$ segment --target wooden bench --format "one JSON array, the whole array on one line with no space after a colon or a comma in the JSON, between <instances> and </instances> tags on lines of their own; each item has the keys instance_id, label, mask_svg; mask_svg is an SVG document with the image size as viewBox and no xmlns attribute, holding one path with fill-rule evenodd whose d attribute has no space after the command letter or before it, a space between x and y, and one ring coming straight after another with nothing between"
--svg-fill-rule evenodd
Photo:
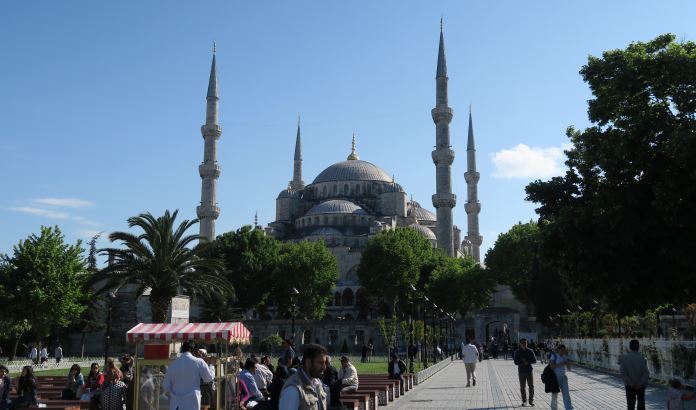
<instances>
[{"instance_id":1,"label":"wooden bench","mask_svg":"<svg viewBox=\"0 0 696 410\"><path fill-rule=\"evenodd\" d=\"M370 390L361 387L354 393L369 395L370 399L370 405L369 409L372 410L377 410L377 409L379 405L379 391L378 389L374 389Z\"/></svg>"},{"instance_id":2,"label":"wooden bench","mask_svg":"<svg viewBox=\"0 0 696 410\"><path fill-rule=\"evenodd\" d=\"M345 399L341 398L341 403L344 407L344 409L353 410L360 410L359 408L360 404L358 399L354 399L350 398Z\"/></svg>"},{"instance_id":3,"label":"wooden bench","mask_svg":"<svg viewBox=\"0 0 696 410\"><path fill-rule=\"evenodd\" d=\"M360 402L358 404L359 410L372 410L373 408L371 401L371 395L368 393L363 393L351 392L349 393L341 393L340 400L342 401L345 399L356 399Z\"/></svg>"},{"instance_id":4,"label":"wooden bench","mask_svg":"<svg viewBox=\"0 0 696 410\"><path fill-rule=\"evenodd\" d=\"M385 377L379 377L375 378L364 378L359 380L359 385L364 383L369 386L374 385L382 385L387 386L388 392L388 396L389 401L392 401L400 396L400 382L397 380L392 380Z\"/></svg>"},{"instance_id":5,"label":"wooden bench","mask_svg":"<svg viewBox=\"0 0 696 410\"><path fill-rule=\"evenodd\" d=\"M39 400L39 401L48 405L67 406L77 406L77 409L88 410L90 409L90 401L71 400L53 399L48 400Z\"/></svg>"}]
</instances>

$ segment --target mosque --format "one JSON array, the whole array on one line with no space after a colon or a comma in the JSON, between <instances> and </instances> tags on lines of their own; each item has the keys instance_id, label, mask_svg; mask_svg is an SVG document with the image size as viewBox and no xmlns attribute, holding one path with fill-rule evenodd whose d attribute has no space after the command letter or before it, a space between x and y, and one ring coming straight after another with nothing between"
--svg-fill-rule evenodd
<instances>
[{"instance_id":1,"label":"mosque","mask_svg":"<svg viewBox=\"0 0 696 410\"><path fill-rule=\"evenodd\" d=\"M431 154L436 169L435 192L432 197L433 213L409 196L403 187L387 172L374 163L361 159L357 152L355 136L353 136L352 149L346 160L330 165L306 185L302 173L302 144L299 117L295 144L293 174L288 186L280 191L276 199L276 219L264 228L267 233L282 241L322 240L337 259L341 273L333 297L327 306L324 320L300 323L302 341L317 341L330 345L351 340L357 345L370 338L377 344L376 326L370 324L372 318L361 303L364 293L356 274L362 251L371 237L384 230L405 227L413 229L451 256L470 255L479 263L482 240L479 230L478 216L481 210L477 190L479 175L476 169L476 154L471 111L469 117L466 159L467 170L464 176L467 186L467 196L464 208L467 214L467 234L463 238L460 229L453 224L452 212L458 200L452 190L451 166L455 158L450 141L450 124L454 112L448 105L448 81L443 30L441 26L436 74L436 103L431 113L435 126L435 148ZM216 144L222 133L218 121L218 95L215 55L213 55L207 98L206 122L201 129L204 140L204 162L198 167L202 182L201 201L197 209L201 235L211 239L215 239L215 222L220 212L216 198L217 181L222 171L216 159ZM519 314L509 307L496 311L493 315L477 314L476 318L461 322L459 334L481 338L485 322L504 323L511 327L519 324ZM254 331L254 341L259 340L270 334L289 335L289 322L271 311L260 317L256 311L249 312L247 326Z\"/></svg>"}]
</instances>

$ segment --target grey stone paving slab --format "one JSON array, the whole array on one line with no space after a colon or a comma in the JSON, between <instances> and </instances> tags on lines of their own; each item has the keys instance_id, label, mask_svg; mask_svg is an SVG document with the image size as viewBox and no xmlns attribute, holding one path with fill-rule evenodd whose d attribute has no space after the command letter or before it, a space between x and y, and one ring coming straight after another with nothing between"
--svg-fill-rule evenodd
<instances>
[{"instance_id":1,"label":"grey stone paving slab","mask_svg":"<svg viewBox=\"0 0 696 410\"><path fill-rule=\"evenodd\" d=\"M498 359L481 361L477 367L477 385L467 388L465 368L461 361L456 361L388 406L387 410L400 409L502 409L522 408L516 367L511 360ZM570 391L574 409L581 410L617 410L626 409L624 385L619 377L577 367L568 372ZM540 379L544 365L538 364L534 366L535 409L549 409L551 395L544 392L544 386ZM666 392L664 388L649 386L646 395L646 409L666 409ZM687 401L687 409L696 409L696 403ZM563 409L562 400L559 394L559 409ZM528 406L523 408L532 409Z\"/></svg>"}]
</instances>

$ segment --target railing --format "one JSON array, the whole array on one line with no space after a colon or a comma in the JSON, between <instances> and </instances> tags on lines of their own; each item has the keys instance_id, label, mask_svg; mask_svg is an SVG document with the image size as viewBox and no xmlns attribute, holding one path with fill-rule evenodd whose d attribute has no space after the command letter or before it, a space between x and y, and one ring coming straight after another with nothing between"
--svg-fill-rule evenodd
<instances>
[{"instance_id":1,"label":"railing","mask_svg":"<svg viewBox=\"0 0 696 410\"><path fill-rule=\"evenodd\" d=\"M694 378L696 371L696 341L669 340L663 339L646 339L639 339L641 353L647 360L650 378L665 381L676 378L686 381ZM564 339L560 341L568 348L571 358L581 365L613 372L620 372L620 358L629 351L629 343L631 339Z\"/></svg>"},{"instance_id":2,"label":"railing","mask_svg":"<svg viewBox=\"0 0 696 410\"><path fill-rule=\"evenodd\" d=\"M9 361L5 358L0 358L0 364L8 368L9 371L13 373L18 372L25 366L32 366L35 371L45 370L62 369L68 370L73 364L78 364L80 367L88 369L91 363L98 363L103 366L104 357L63 357L59 363L56 363L55 358L50 358L42 364L35 364L31 359L25 359Z\"/></svg>"},{"instance_id":3,"label":"railing","mask_svg":"<svg viewBox=\"0 0 696 410\"><path fill-rule=\"evenodd\" d=\"M443 359L429 367L416 373L415 378L415 384L419 384L423 382L453 362L453 356L447 356Z\"/></svg>"}]
</instances>

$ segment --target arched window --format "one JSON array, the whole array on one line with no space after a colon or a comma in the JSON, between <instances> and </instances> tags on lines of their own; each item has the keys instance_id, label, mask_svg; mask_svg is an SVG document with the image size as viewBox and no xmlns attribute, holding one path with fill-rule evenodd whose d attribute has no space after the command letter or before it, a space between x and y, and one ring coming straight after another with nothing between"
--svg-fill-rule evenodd
<instances>
[{"instance_id":1,"label":"arched window","mask_svg":"<svg viewBox=\"0 0 696 410\"><path fill-rule=\"evenodd\" d=\"M317 225L319 224L319 218L317 215L314 219L314 224Z\"/></svg>"},{"instance_id":2,"label":"arched window","mask_svg":"<svg viewBox=\"0 0 696 410\"><path fill-rule=\"evenodd\" d=\"M344 195L349 195L349 190L350 192L349 186L350 185L346 184L344 186Z\"/></svg>"},{"instance_id":3,"label":"arched window","mask_svg":"<svg viewBox=\"0 0 696 410\"><path fill-rule=\"evenodd\" d=\"M361 188L359 184L357 186L356 184L355 191L356 195L360 195Z\"/></svg>"},{"instance_id":4,"label":"arched window","mask_svg":"<svg viewBox=\"0 0 696 410\"><path fill-rule=\"evenodd\" d=\"M333 193L335 196L338 192L338 187L335 183L333 186Z\"/></svg>"},{"instance_id":5,"label":"arched window","mask_svg":"<svg viewBox=\"0 0 696 410\"><path fill-rule=\"evenodd\" d=\"M332 221L333 225L337 225L338 223L338 218L337 216L333 216L332 219Z\"/></svg>"},{"instance_id":6,"label":"arched window","mask_svg":"<svg viewBox=\"0 0 696 410\"><path fill-rule=\"evenodd\" d=\"M328 225L328 216L324 215L322 219L323 219L323 223L324 225Z\"/></svg>"},{"instance_id":7,"label":"arched window","mask_svg":"<svg viewBox=\"0 0 696 410\"><path fill-rule=\"evenodd\" d=\"M346 288L343 292L342 302L343 306L352 306L354 303L354 296L353 292L350 288Z\"/></svg>"},{"instance_id":8,"label":"arched window","mask_svg":"<svg viewBox=\"0 0 696 410\"><path fill-rule=\"evenodd\" d=\"M322 188L322 196L325 197L326 197L327 193L327 187L324 185Z\"/></svg>"},{"instance_id":9,"label":"arched window","mask_svg":"<svg viewBox=\"0 0 696 410\"><path fill-rule=\"evenodd\" d=\"M334 295L334 306L341 306L341 296L340 292L336 291Z\"/></svg>"}]
</instances>

